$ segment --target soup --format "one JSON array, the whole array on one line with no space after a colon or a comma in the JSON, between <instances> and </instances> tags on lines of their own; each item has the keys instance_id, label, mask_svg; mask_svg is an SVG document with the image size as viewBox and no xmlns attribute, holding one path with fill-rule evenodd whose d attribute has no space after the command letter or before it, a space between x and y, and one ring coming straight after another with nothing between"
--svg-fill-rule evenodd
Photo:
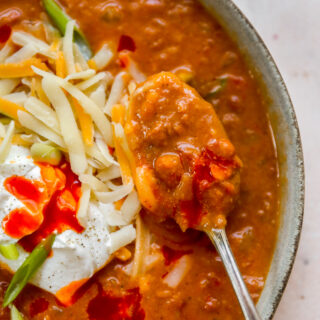
<instances>
[{"instance_id":1,"label":"soup","mask_svg":"<svg viewBox=\"0 0 320 320\"><path fill-rule=\"evenodd\" d=\"M51 141L50 147L59 149L63 159L53 164L33 161L27 152L21 155L31 170L42 170L34 177L8 167L9 173L1 171L3 190L19 198L28 209L30 197L15 193L17 188L10 175L23 176L29 181L24 187L30 191L30 181L40 179L47 182L40 186L47 191L37 203L41 212L28 227L13 223L7 212L0 242L7 245L13 238L22 252L17 260L1 260L3 266L0 271L2 301L12 274L39 242L53 232L57 233L53 248L42 270L42 276L36 276L24 289L14 302L18 310L29 319L225 319L239 319L243 317L235 295L220 258L210 242L203 233L188 228L183 232L172 219L153 219L140 205L132 188L126 194L130 181L130 166L121 160L126 154L121 138L108 141L107 123L115 138L121 131L121 116L111 113L115 105L126 105L136 87L148 77L163 71L170 72L196 90L215 110L242 163L239 197L228 215L226 227L229 241L251 295L256 302L263 288L272 257L278 226L278 170L276 153L266 108L266 101L253 74L244 61L239 51L219 24L194 0L155 0L139 1L65 0L60 2L70 17L78 22L79 28L87 38L95 55L87 64L77 57L74 48L73 69L68 62L67 40L59 39L40 1L4 0L0 2L0 37L2 41L2 55L7 42L13 41L12 49L0 66L0 78L9 79L7 66L1 69L2 65L15 64L15 72L20 61L11 56L22 47L38 69L26 73L27 63L23 66L24 72L11 78L22 81L15 85L10 82L13 87L0 98L19 106L17 123L26 128L29 117L21 114L30 113L44 125L50 126L37 118L36 106L44 104L56 113L48 131L40 131L40 127L29 126L25 132L16 125L14 144L29 149L44 140ZM95 194L95 207L109 217L98 223L95 209L90 209L92 219L80 217L81 200L87 192L84 186L90 186L91 194ZM69 244L71 240L83 244L85 252L79 261L73 251L57 255L59 241ZM96 106L102 101L106 119L103 123L90 108L93 101ZM39 49L32 39L29 48L25 32L49 45ZM56 97L63 95L72 107L64 110ZM1 308L0 319L10 319L10 308ZM75 132L82 132L76 140L69 141L67 132ZM122 217L129 205L131 217L123 222ZM72 150L79 139L85 151ZM116 92L120 86L123 97L116 99ZM50 263L58 256L63 258L49 268ZM90 172L82 169L82 160L90 168ZM54 77L67 79L74 88ZM74 123L66 122L71 117L76 114ZM91 220L96 231L90 233ZM75 156L80 153L86 154L86 158ZM9 130L7 123L3 121L7 133ZM32 53L32 45L36 46L36 52ZM74 87L83 93L80 97ZM64 60L58 59L61 52ZM63 60L66 66L58 65Z\"/></svg>"}]
</instances>

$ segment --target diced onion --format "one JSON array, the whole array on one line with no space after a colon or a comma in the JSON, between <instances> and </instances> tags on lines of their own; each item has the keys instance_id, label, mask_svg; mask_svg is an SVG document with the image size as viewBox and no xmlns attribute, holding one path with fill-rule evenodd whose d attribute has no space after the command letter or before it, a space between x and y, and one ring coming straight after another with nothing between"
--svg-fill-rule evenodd
<instances>
[{"instance_id":1,"label":"diced onion","mask_svg":"<svg viewBox=\"0 0 320 320\"><path fill-rule=\"evenodd\" d=\"M56 111L57 116L59 121L61 133L69 152L70 163L71 165L72 171L79 175L85 171L87 167L87 162L85 152L84 144L82 140L80 132L77 126L75 118L70 104L66 96L63 91L59 86L53 78L45 77L42 81L42 85L45 92L48 98L52 104Z\"/></svg>"},{"instance_id":2,"label":"diced onion","mask_svg":"<svg viewBox=\"0 0 320 320\"><path fill-rule=\"evenodd\" d=\"M75 22L76 21L72 20L67 23L67 24L65 33L63 41L63 53L65 58L67 70L69 75L75 73L76 71L74 59L73 46L73 40L74 32Z\"/></svg>"},{"instance_id":3,"label":"diced onion","mask_svg":"<svg viewBox=\"0 0 320 320\"><path fill-rule=\"evenodd\" d=\"M129 244L133 241L135 240L136 235L136 231L132 225L128 225L115 232L111 233L110 236L111 244L110 253L112 253L125 246Z\"/></svg>"},{"instance_id":4,"label":"diced onion","mask_svg":"<svg viewBox=\"0 0 320 320\"><path fill-rule=\"evenodd\" d=\"M172 288L176 288L183 280L189 271L191 267L191 261L190 256L186 255L185 255L179 259L176 263L171 271L164 277L163 282Z\"/></svg>"},{"instance_id":5,"label":"diced onion","mask_svg":"<svg viewBox=\"0 0 320 320\"><path fill-rule=\"evenodd\" d=\"M21 125L30 130L51 141L63 148L65 148L65 144L61 137L58 135L52 130L46 126L40 121L30 114L26 112L19 110L18 113L18 119Z\"/></svg>"},{"instance_id":6,"label":"diced onion","mask_svg":"<svg viewBox=\"0 0 320 320\"><path fill-rule=\"evenodd\" d=\"M108 44L104 44L101 48L95 55L92 59L94 61L97 68L97 70L101 70L108 66L109 62L110 63L114 56L114 54Z\"/></svg>"},{"instance_id":7,"label":"diced onion","mask_svg":"<svg viewBox=\"0 0 320 320\"><path fill-rule=\"evenodd\" d=\"M127 185L122 185L118 190L109 192L95 192L95 194L98 200L104 203L109 203L117 201L123 198L129 194L133 189L133 184L131 180L131 183L125 184Z\"/></svg>"},{"instance_id":8,"label":"diced onion","mask_svg":"<svg viewBox=\"0 0 320 320\"><path fill-rule=\"evenodd\" d=\"M0 82L0 96L2 96L10 94L15 88L19 84L20 80L18 79L1 79Z\"/></svg>"},{"instance_id":9,"label":"diced onion","mask_svg":"<svg viewBox=\"0 0 320 320\"><path fill-rule=\"evenodd\" d=\"M3 163L5 160L10 151L12 138L14 134L15 128L15 122L13 121L11 121L9 125L5 136L0 146L0 163Z\"/></svg>"},{"instance_id":10,"label":"diced onion","mask_svg":"<svg viewBox=\"0 0 320 320\"><path fill-rule=\"evenodd\" d=\"M112 107L120 101L124 88L125 85L124 76L126 76L126 73L124 72L120 72L115 78L112 87L111 86L111 91L104 109L104 112L109 115L111 115L111 111Z\"/></svg>"},{"instance_id":11,"label":"diced onion","mask_svg":"<svg viewBox=\"0 0 320 320\"><path fill-rule=\"evenodd\" d=\"M16 52L5 60L5 63L17 63L22 61L28 59L32 58L37 52L36 48L35 47L32 43L29 43Z\"/></svg>"},{"instance_id":12,"label":"diced onion","mask_svg":"<svg viewBox=\"0 0 320 320\"><path fill-rule=\"evenodd\" d=\"M24 107L28 111L47 126L57 133L57 134L61 135L60 130L60 128L57 116L53 109L38 99L34 97L29 97L26 102Z\"/></svg>"}]
</instances>

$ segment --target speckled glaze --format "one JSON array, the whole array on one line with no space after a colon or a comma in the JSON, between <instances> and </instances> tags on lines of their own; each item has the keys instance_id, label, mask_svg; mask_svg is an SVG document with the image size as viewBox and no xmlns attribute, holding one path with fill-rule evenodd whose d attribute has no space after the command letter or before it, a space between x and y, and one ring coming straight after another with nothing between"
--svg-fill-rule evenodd
<instances>
[{"instance_id":1,"label":"speckled glaze","mask_svg":"<svg viewBox=\"0 0 320 320\"><path fill-rule=\"evenodd\" d=\"M251 68L261 82L266 95L269 99L268 112L270 118L278 153L281 185L280 190L280 226L274 255L264 290L258 303L258 307L263 319L271 319L278 305L287 283L294 261L302 227L304 204L304 169L302 148L298 126L294 110L284 82L268 50L255 30L238 8L229 0L200 0L207 9L221 24L237 44Z\"/></svg>"}]
</instances>

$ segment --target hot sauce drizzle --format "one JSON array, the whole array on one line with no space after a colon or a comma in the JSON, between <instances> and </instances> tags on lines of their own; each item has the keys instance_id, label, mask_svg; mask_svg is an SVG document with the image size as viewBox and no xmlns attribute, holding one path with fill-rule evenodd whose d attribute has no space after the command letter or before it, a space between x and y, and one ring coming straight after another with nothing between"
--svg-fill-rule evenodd
<instances>
[{"instance_id":1,"label":"hot sauce drizzle","mask_svg":"<svg viewBox=\"0 0 320 320\"><path fill-rule=\"evenodd\" d=\"M30 252L39 242L53 232L61 233L67 229L71 229L79 233L84 230L82 226L79 223L76 217L78 202L81 195L81 184L76 175L71 170L69 163L65 162L56 169L56 178L52 177L51 181L47 176L43 179L47 181L47 184L51 186L53 193L49 201L44 208L43 213L44 220L39 228L33 233L21 239L19 243L25 250ZM53 166L41 164L42 168L42 176L46 170L46 169L51 170Z\"/></svg>"},{"instance_id":2,"label":"hot sauce drizzle","mask_svg":"<svg viewBox=\"0 0 320 320\"><path fill-rule=\"evenodd\" d=\"M71 170L70 166L67 162L63 162L58 168L47 164L39 163L43 182L34 180L29 180L24 177L16 176L10 177L5 180L4 185L7 191L13 195L23 203L25 207L14 209L3 219L2 226L6 234L14 238L21 238L19 244L27 251L31 252L36 245L50 234L54 232L62 232L68 229L71 229L79 233L83 231L83 227L78 222L76 218L78 203L81 193L81 184L77 177Z\"/></svg>"},{"instance_id":3,"label":"hot sauce drizzle","mask_svg":"<svg viewBox=\"0 0 320 320\"><path fill-rule=\"evenodd\" d=\"M29 311L31 317L33 317L39 314L44 312L48 309L49 305L49 303L46 299L42 298L38 298L31 303Z\"/></svg>"},{"instance_id":4,"label":"hot sauce drizzle","mask_svg":"<svg viewBox=\"0 0 320 320\"><path fill-rule=\"evenodd\" d=\"M98 295L89 302L87 310L88 316L90 320L141 320L145 319L145 313L141 306L141 295L139 291L139 288L135 288L127 290L125 295L120 297L114 296L111 293L103 291L102 286L97 282L98 288Z\"/></svg>"}]
</instances>

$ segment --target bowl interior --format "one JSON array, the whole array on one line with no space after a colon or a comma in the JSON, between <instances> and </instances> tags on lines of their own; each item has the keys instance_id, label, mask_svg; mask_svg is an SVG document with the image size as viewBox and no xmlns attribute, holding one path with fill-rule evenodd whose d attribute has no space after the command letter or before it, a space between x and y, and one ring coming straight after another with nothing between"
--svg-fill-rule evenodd
<instances>
[{"instance_id":1,"label":"bowl interior","mask_svg":"<svg viewBox=\"0 0 320 320\"><path fill-rule=\"evenodd\" d=\"M249 65L260 81L266 95L269 99L267 106L278 154L280 175L280 223L277 242L272 262L265 286L258 303L258 307L263 319L271 319L283 293L293 264L297 249L302 225L304 202L304 180L303 157L299 131L293 107L283 80L270 54L262 41L254 29L237 7L229 0L200 0L207 10L211 14L218 20L238 46Z\"/></svg>"}]
</instances>

